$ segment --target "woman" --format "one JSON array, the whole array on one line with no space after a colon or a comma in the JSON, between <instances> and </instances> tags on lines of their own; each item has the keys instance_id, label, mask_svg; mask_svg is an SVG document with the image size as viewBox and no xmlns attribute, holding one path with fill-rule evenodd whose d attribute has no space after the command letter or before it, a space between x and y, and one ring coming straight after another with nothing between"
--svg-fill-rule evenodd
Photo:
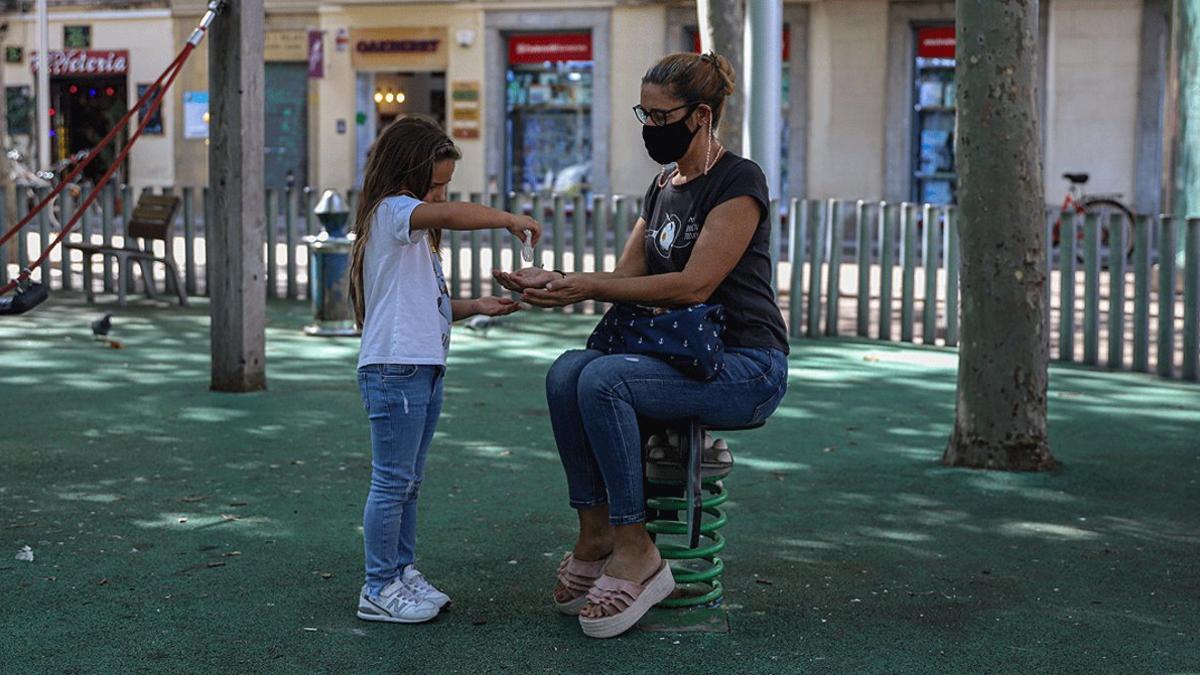
<instances>
[{"instance_id":1,"label":"woman","mask_svg":"<svg viewBox=\"0 0 1200 675\"><path fill-rule=\"evenodd\" d=\"M579 512L579 539L561 564L553 601L560 611L578 615L585 634L609 638L627 630L675 588L670 572L647 533L639 417L661 420L695 417L714 425L743 425L764 419L775 410L786 390L788 349L785 327L771 288L769 198L764 176L759 166L724 149L714 136L727 97L733 93L734 74L726 58L710 53L669 55L652 67L642 79L640 102L634 109L649 156L665 166L647 190L643 211L613 273L570 274L530 268L511 274L496 271L496 279L534 305L550 307L595 300L675 308L703 302L724 305L726 318L724 367L712 382L693 380L659 359L580 350L563 353L547 374L547 394L554 435L567 476L571 506Z\"/></svg>"}]
</instances>

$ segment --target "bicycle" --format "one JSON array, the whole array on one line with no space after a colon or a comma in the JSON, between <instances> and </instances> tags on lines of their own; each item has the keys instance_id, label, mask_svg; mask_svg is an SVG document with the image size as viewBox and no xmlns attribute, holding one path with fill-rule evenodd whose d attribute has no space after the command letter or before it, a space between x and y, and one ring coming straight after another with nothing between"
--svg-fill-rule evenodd
<instances>
[{"instance_id":1,"label":"bicycle","mask_svg":"<svg viewBox=\"0 0 1200 675\"><path fill-rule=\"evenodd\" d=\"M1089 180L1089 173L1063 173L1063 178L1069 182L1068 190L1053 226L1051 246L1056 249L1060 246L1061 240L1062 214L1073 211L1079 215L1077 222L1082 226L1075 231L1077 256L1079 262L1084 262L1084 218L1089 214L1099 214L1100 230L1100 267L1106 266L1112 254L1109 245L1110 227L1125 227L1127 232L1125 256L1128 261L1132 256L1135 244L1133 235L1135 219L1134 211L1120 201L1121 194L1082 194L1082 188Z\"/></svg>"}]
</instances>

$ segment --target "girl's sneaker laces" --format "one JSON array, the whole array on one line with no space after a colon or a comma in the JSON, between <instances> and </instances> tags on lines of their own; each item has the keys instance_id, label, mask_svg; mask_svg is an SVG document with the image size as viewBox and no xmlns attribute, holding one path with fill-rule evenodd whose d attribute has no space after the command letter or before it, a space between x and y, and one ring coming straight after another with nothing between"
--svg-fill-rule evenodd
<instances>
[{"instance_id":1,"label":"girl's sneaker laces","mask_svg":"<svg viewBox=\"0 0 1200 675\"><path fill-rule=\"evenodd\" d=\"M410 564L404 568L401 579L416 596L432 604L439 610L450 604L451 600L449 596L433 586L415 566Z\"/></svg>"}]
</instances>

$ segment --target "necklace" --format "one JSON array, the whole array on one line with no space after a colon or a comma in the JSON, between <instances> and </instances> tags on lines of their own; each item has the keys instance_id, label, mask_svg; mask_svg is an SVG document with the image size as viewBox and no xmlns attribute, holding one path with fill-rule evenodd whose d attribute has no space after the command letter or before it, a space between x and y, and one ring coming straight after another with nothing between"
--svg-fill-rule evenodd
<instances>
[{"instance_id":1,"label":"necklace","mask_svg":"<svg viewBox=\"0 0 1200 675\"><path fill-rule=\"evenodd\" d=\"M718 144L716 155L706 162L704 169L700 174L694 175L681 182L672 184L678 186L685 185L696 179L700 175L707 175L710 170L716 165L723 156L725 149ZM669 175L665 170L661 173L657 182L659 188L661 189L676 176L680 174L677 165Z\"/></svg>"}]
</instances>

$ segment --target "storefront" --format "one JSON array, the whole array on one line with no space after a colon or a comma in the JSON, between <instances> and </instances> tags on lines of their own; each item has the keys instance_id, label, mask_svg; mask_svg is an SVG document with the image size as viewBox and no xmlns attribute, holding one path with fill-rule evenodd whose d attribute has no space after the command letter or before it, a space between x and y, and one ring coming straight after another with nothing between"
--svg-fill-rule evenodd
<instances>
[{"instance_id":1,"label":"storefront","mask_svg":"<svg viewBox=\"0 0 1200 675\"><path fill-rule=\"evenodd\" d=\"M430 117L445 128L447 116L447 91L446 72L448 65L447 30L440 27L353 28L349 32L349 44L352 66L355 72L356 185L361 183L368 151L378 133L394 120L405 115L418 114Z\"/></svg>"},{"instance_id":2,"label":"storefront","mask_svg":"<svg viewBox=\"0 0 1200 675\"><path fill-rule=\"evenodd\" d=\"M523 192L580 194L607 193L610 189L610 136L617 97L612 94L613 19L619 10L562 8L540 12L487 11L484 18L486 63L483 108L487 175L486 188L488 192Z\"/></svg>"},{"instance_id":3,"label":"storefront","mask_svg":"<svg viewBox=\"0 0 1200 675\"><path fill-rule=\"evenodd\" d=\"M592 35L587 32L512 34L506 35L508 57L505 95L507 122L505 153L505 189L526 192L578 194L589 192L591 187L593 74Z\"/></svg>"},{"instance_id":4,"label":"storefront","mask_svg":"<svg viewBox=\"0 0 1200 675\"><path fill-rule=\"evenodd\" d=\"M51 12L47 63L49 79L48 104L50 111L49 128L39 131L36 116L36 74L42 63L32 14L7 16L10 27L3 44L3 72L8 115L8 146L26 156L28 168L37 168L37 133L50 135L50 160L53 164L95 147L151 86L176 53L170 11L162 9L83 12ZM141 138L113 179L139 187L171 185L174 181L174 136L171 132L176 107L169 97L146 125ZM85 170L84 179L96 181L107 171L147 111L142 109Z\"/></svg>"},{"instance_id":5,"label":"storefront","mask_svg":"<svg viewBox=\"0 0 1200 675\"><path fill-rule=\"evenodd\" d=\"M128 110L128 88L127 79L129 56L126 50L76 50L50 50L49 57L51 162L58 164L80 153L86 154L96 147ZM84 178L95 182L111 167L126 140L125 134L119 134L115 141L84 169ZM149 133L162 133L160 115L146 128ZM31 60L32 75L36 78L42 60L35 54ZM114 175L117 180L124 180L127 171L119 169Z\"/></svg>"},{"instance_id":6,"label":"storefront","mask_svg":"<svg viewBox=\"0 0 1200 675\"><path fill-rule=\"evenodd\" d=\"M287 9L269 2L266 24L266 184L352 188L360 178L367 151L381 128L402 114L423 113L442 123L464 153L454 179L454 191L543 191L639 194L659 168L646 156L632 108L645 70L668 52L695 49L696 8L663 1L603 6L543 2L536 10L509 10L501 3L405 3L403 13L388 4L353 3L314 10ZM955 201L953 2L874 0L785 1L783 10L782 185L775 197ZM1052 0L1042 5L1040 106L1045 137L1046 193L1058 199L1064 170L1091 172L1090 190L1137 195L1145 212L1157 207L1162 179L1162 66L1155 60L1167 23L1155 13L1162 0L1113 0L1100 7L1087 0ZM88 146L88 133L129 108L182 46L200 16L198 8L51 12L51 51L101 55L125 55L125 72L62 73L52 77L56 157ZM122 178L136 187L206 183L207 42L182 71L163 109L134 149ZM30 61L36 42L30 15L10 15L4 66L11 144L33 155L33 79Z\"/></svg>"}]
</instances>

